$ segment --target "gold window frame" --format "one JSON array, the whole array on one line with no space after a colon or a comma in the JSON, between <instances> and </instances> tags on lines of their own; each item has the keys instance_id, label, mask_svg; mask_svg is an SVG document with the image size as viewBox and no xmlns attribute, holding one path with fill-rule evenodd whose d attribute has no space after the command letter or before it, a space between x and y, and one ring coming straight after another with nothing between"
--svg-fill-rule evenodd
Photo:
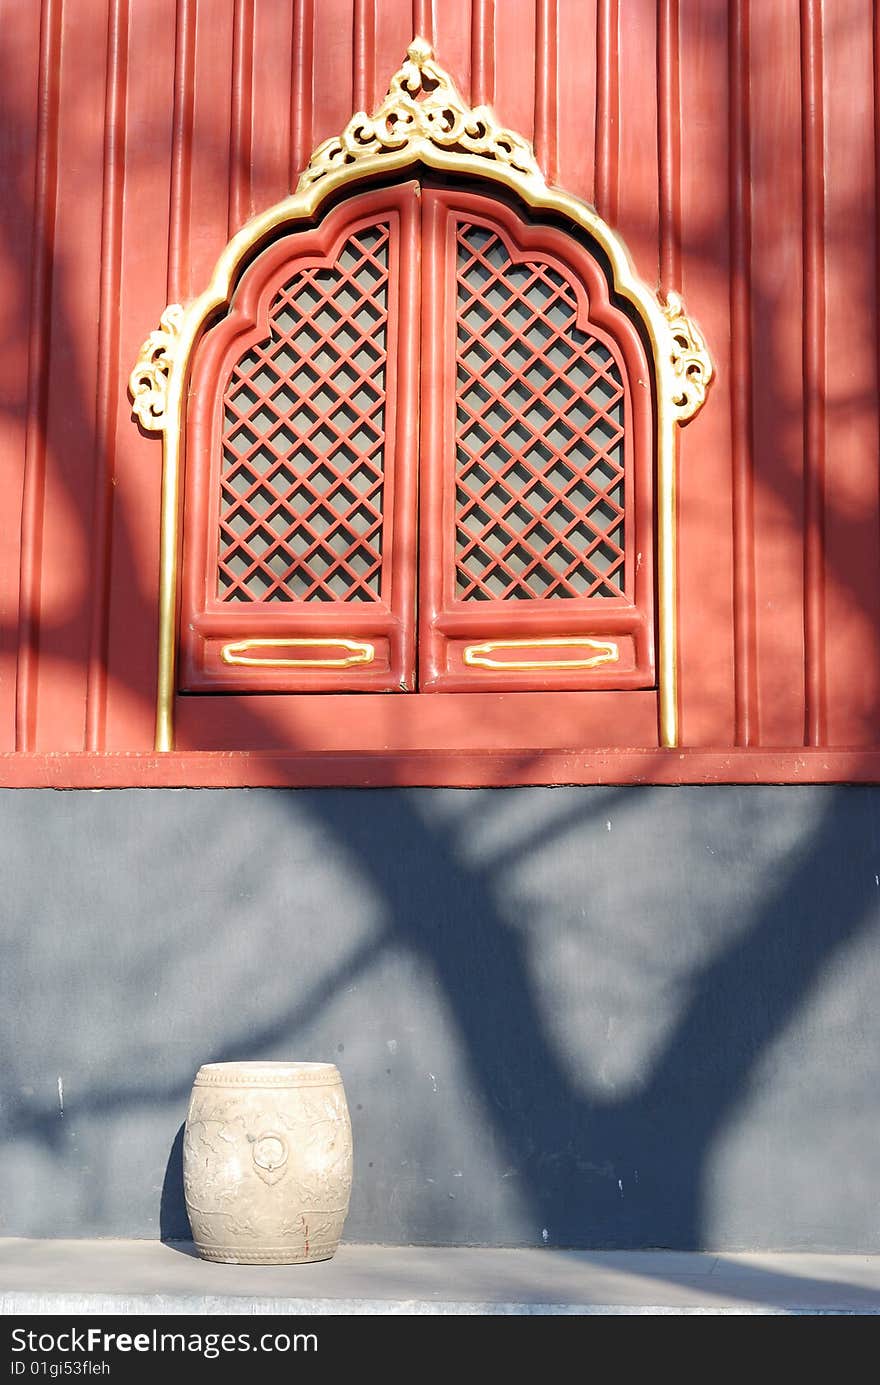
<instances>
[{"instance_id":1,"label":"gold window frame","mask_svg":"<svg viewBox=\"0 0 880 1385\"><path fill-rule=\"evenodd\" d=\"M173 750L182 436L190 359L208 319L230 302L241 268L255 247L280 228L313 219L327 199L346 185L422 165L441 171L474 176L504 186L534 210L558 214L587 233L608 257L613 293L631 304L643 324L651 349L656 382L656 485L659 731L662 746L673 747L679 743L676 538L677 429L701 409L713 371L703 338L676 293L663 300L638 278L625 244L589 204L547 183L527 139L501 127L489 107L469 108L423 38L413 40L404 63L391 80L386 97L372 116L357 111L341 134L317 146L292 195L249 221L224 247L207 290L188 305L168 305L142 347L129 382L134 412L144 429L163 434L160 558L158 671L155 750Z\"/></svg>"}]
</instances>

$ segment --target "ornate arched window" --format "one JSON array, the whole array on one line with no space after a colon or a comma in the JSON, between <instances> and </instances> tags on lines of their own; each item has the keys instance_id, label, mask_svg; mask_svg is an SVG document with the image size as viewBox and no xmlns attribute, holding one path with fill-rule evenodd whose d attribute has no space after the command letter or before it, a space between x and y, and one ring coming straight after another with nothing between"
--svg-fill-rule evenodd
<instances>
[{"instance_id":1,"label":"ornate arched window","mask_svg":"<svg viewBox=\"0 0 880 1385\"><path fill-rule=\"evenodd\" d=\"M229 243L208 292L187 309L168 309L131 378L138 416L165 434L162 625L157 746L170 747L176 693L386 693L619 691L659 687L659 740L675 744L674 427L701 404L711 369L698 335L676 302L663 305L633 277L623 246L591 209L547 187L525 142L495 126L489 111L467 111L450 80L418 40L375 117L356 116L342 137L318 149L292 198L256 219Z\"/></svg>"}]
</instances>

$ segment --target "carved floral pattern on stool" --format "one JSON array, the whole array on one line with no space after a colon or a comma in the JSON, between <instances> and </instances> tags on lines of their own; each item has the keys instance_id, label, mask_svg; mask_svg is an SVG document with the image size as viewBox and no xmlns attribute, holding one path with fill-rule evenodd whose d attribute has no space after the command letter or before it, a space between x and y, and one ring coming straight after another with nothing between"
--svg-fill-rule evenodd
<instances>
[{"instance_id":1,"label":"carved floral pattern on stool","mask_svg":"<svg viewBox=\"0 0 880 1385\"><path fill-rule=\"evenodd\" d=\"M352 1146L350 1121L342 1080L335 1065L316 1063L254 1063L205 1064L195 1078L184 1137L184 1192L194 1239L201 1258L229 1263L274 1264L308 1262L330 1258L337 1248L349 1203L352 1175Z\"/></svg>"}]
</instances>

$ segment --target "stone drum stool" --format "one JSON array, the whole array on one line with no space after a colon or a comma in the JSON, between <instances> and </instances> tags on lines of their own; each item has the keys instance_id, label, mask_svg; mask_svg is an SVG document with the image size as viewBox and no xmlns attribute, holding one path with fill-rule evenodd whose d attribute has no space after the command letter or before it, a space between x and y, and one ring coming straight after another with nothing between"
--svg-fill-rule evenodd
<instances>
[{"instance_id":1,"label":"stone drum stool","mask_svg":"<svg viewBox=\"0 0 880 1385\"><path fill-rule=\"evenodd\" d=\"M240 1062L203 1065L196 1076L185 1129L183 1163L185 1200L195 1243L201 1258L228 1263L279 1264L317 1261L330 1258L337 1248L349 1203L352 1177L352 1144L350 1118L340 1074L334 1064L301 1062Z\"/></svg>"}]
</instances>

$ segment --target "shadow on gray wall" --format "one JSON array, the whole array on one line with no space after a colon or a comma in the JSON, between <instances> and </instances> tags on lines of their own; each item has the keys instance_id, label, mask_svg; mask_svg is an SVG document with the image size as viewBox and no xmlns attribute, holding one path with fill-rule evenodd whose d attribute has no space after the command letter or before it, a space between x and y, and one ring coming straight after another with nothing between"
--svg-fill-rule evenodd
<instances>
[{"instance_id":1,"label":"shadow on gray wall","mask_svg":"<svg viewBox=\"0 0 880 1385\"><path fill-rule=\"evenodd\" d=\"M877 1174L877 980L877 790L868 789L641 789L477 791L125 791L101 794L2 793L8 909L4 1173L6 1234L187 1236L178 1136L194 1071L202 1061L290 1056L338 1061L352 1106L358 1167L347 1237L363 1241L616 1247L874 1249Z\"/></svg>"},{"instance_id":2,"label":"shadow on gray wall","mask_svg":"<svg viewBox=\"0 0 880 1385\"><path fill-rule=\"evenodd\" d=\"M166 1166L161 1192L159 1212L159 1234L163 1242L187 1241L192 1238L185 1204L183 1178L183 1139L185 1124L181 1122L173 1141Z\"/></svg>"}]
</instances>

